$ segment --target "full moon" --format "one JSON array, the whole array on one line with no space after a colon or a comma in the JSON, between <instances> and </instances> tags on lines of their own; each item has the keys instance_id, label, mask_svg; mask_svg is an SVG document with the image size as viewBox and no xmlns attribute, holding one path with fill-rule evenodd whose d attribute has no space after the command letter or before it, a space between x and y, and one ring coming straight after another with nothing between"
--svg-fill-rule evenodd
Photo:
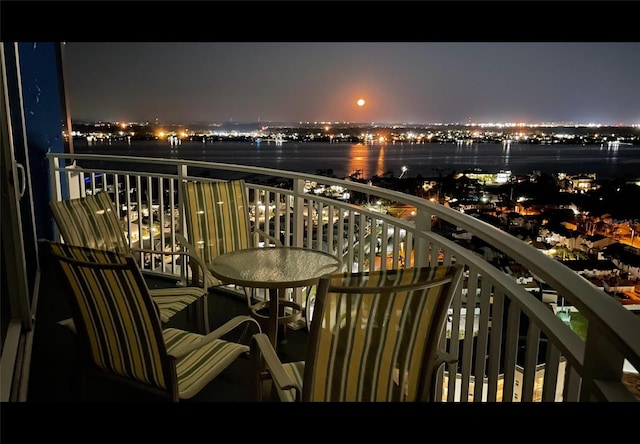
<instances>
[{"instance_id":1,"label":"full moon","mask_svg":"<svg viewBox=\"0 0 640 444\"><path fill-rule=\"evenodd\" d=\"M360 107L364 106L365 102L365 100L363 99L358 99L357 101L357 105Z\"/></svg>"}]
</instances>

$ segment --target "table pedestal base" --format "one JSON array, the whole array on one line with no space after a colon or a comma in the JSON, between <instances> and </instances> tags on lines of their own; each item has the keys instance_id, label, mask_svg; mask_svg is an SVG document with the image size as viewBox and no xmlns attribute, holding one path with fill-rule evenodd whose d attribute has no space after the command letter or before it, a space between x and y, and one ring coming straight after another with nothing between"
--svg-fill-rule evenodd
<instances>
[{"instance_id":1,"label":"table pedestal base","mask_svg":"<svg viewBox=\"0 0 640 444\"><path fill-rule=\"evenodd\" d=\"M277 304L277 309L278 313L274 312L271 301L266 301L260 302L251 307L251 314L259 323L262 329L269 337L275 348L277 345L277 341L278 331L280 327L286 329L287 324L295 322L301 319L303 309L298 303L292 301L280 299ZM292 313L285 313L288 307Z\"/></svg>"}]
</instances>

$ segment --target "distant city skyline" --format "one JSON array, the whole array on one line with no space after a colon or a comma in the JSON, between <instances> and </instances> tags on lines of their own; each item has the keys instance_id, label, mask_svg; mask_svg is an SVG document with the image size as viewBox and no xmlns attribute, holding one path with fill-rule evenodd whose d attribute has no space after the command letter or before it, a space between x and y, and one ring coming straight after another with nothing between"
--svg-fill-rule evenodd
<instances>
[{"instance_id":1,"label":"distant city skyline","mask_svg":"<svg viewBox=\"0 0 640 444\"><path fill-rule=\"evenodd\" d=\"M474 121L464 122L384 122L380 121L366 122L336 121L271 121L259 120L237 121L232 119L228 121L175 120L165 121L146 119L141 121L127 120L93 119L73 119L73 125L99 125L104 124L115 125L166 126L188 126L197 129L225 126L231 127L238 125L272 128L282 127L286 126L316 128L328 125L339 127L369 128L400 127L405 126L409 128L436 128L445 127L468 128L481 128L501 130L509 130L547 128L624 128L633 129L640 128L640 123L634 124L619 123L609 124L594 122L585 123L581 122L478 122Z\"/></svg>"},{"instance_id":2,"label":"distant city skyline","mask_svg":"<svg viewBox=\"0 0 640 444\"><path fill-rule=\"evenodd\" d=\"M66 90L73 120L127 121L292 122L339 122L428 124L501 123L566 123L634 126L640 124L640 89L636 80L640 69L640 42L401 42L162 42L68 42L64 46Z\"/></svg>"}]
</instances>

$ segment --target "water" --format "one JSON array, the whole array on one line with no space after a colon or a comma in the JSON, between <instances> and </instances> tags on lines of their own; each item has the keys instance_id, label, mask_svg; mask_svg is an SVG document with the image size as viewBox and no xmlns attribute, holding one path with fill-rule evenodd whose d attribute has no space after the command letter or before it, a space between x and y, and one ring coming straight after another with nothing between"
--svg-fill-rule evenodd
<instances>
[{"instance_id":1,"label":"water","mask_svg":"<svg viewBox=\"0 0 640 444\"><path fill-rule=\"evenodd\" d=\"M416 176L431 177L478 168L490 172L509 170L514 174L523 175L538 171L549 174L563 172L573 175L585 173L596 173L598 178L609 179L617 176L634 179L640 177L640 145L620 145L616 147L593 145L450 144L423 144L395 143L368 145L345 143L299 143L288 141L278 145L273 142L183 142L171 145L168 141L97 142L89 143L82 139L73 141L76 153L93 153L194 160L251 165L316 174L322 170L331 170L336 177L345 177L357 171L366 178L391 172L396 178L402 174L403 167L407 168L406 176Z\"/></svg>"}]
</instances>

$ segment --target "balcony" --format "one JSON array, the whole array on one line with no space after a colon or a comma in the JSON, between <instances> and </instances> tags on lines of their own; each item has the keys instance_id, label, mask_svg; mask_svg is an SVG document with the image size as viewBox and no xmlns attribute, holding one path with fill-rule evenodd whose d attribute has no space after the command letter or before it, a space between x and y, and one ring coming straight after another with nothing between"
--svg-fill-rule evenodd
<instances>
[{"instance_id":1,"label":"balcony","mask_svg":"<svg viewBox=\"0 0 640 444\"><path fill-rule=\"evenodd\" d=\"M184 226L180 188L184 181L245 178L253 222L270 235L279 237L284 244L321 250L341 256L345 271L354 271L454 263L465 265L465 284L452 303L442 347L459 358L457 363L445 365L439 376L439 398L446 402L553 402L632 401L637 399L624 381L630 370L640 369L640 320L611 297L565 266L518 239L488 224L444 206L413 196L356 182L288 171L230 164L120 156L48 153L52 198L60 200L101 192L109 193L120 212L124 230L131 245L166 251L176 247L176 235ZM576 332L541 297L495 266L490 259L498 254L527 271L538 284L545 285L586 321L586 334ZM149 272L184 280L188 271L176 258L164 262L151 255L142 259ZM480 254L444 234L461 229L491 246L491 254ZM382 211L381 202L413 210L389 214ZM305 293L299 292L292 296L305 305Z\"/></svg>"}]
</instances>

